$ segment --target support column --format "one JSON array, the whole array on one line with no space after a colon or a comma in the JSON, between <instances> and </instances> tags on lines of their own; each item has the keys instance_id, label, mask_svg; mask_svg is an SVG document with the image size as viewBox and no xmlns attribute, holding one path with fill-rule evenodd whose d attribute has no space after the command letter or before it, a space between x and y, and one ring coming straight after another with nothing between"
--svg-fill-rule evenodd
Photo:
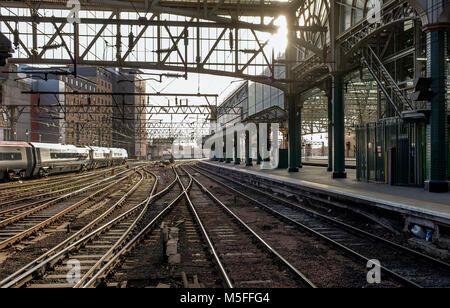
<instances>
[{"instance_id":1,"label":"support column","mask_svg":"<svg viewBox=\"0 0 450 308\"><path fill-rule=\"evenodd\" d=\"M333 102L331 92L328 98L328 168L328 172L332 172L333 170Z\"/></svg>"},{"instance_id":2,"label":"support column","mask_svg":"<svg viewBox=\"0 0 450 308\"><path fill-rule=\"evenodd\" d=\"M448 183L447 162L448 158L447 119L447 107L448 101L446 80L447 82L447 44L448 34L444 29L438 29L427 32L427 76L432 79L431 89L435 95L431 101L430 137L429 142L431 143L428 148L430 151L427 156L427 162L429 173L428 180L425 184L426 189L431 192L448 192Z\"/></svg>"},{"instance_id":3,"label":"support column","mask_svg":"<svg viewBox=\"0 0 450 308\"><path fill-rule=\"evenodd\" d=\"M253 162L250 151L251 150L250 145L250 132L247 130L246 129L245 136L245 144L246 162L246 166L249 167L253 166Z\"/></svg>"},{"instance_id":4,"label":"support column","mask_svg":"<svg viewBox=\"0 0 450 308\"><path fill-rule=\"evenodd\" d=\"M228 140L226 140L225 147L225 162L226 164L230 164L233 160L232 156L232 151L229 152L229 149L227 149L227 142ZM227 134L225 134L226 138L227 139Z\"/></svg>"},{"instance_id":5,"label":"support column","mask_svg":"<svg viewBox=\"0 0 450 308\"><path fill-rule=\"evenodd\" d=\"M288 112L288 158L289 172L298 172L301 164L300 158L301 152L301 124L300 111L297 106L297 99L296 90L294 84L290 84L285 91L285 106ZM286 50L286 59L288 64L286 66L286 79L295 79L293 72L293 63L296 62L297 51L294 43L297 38L296 32L293 28L297 22L295 10L291 10L286 16L286 19L288 27L288 44Z\"/></svg>"},{"instance_id":6,"label":"support column","mask_svg":"<svg viewBox=\"0 0 450 308\"><path fill-rule=\"evenodd\" d=\"M288 102L289 110L288 136L289 148L289 172L299 172L299 168L301 167L301 112L297 105L297 101L296 96L287 96L286 98Z\"/></svg>"},{"instance_id":7,"label":"support column","mask_svg":"<svg viewBox=\"0 0 450 308\"><path fill-rule=\"evenodd\" d=\"M238 136L239 136L237 132L234 132L234 159L235 165L240 165L241 163L240 153L239 153L238 149L240 145L239 144Z\"/></svg>"},{"instance_id":8,"label":"support column","mask_svg":"<svg viewBox=\"0 0 450 308\"><path fill-rule=\"evenodd\" d=\"M222 129L222 135L223 133L222 140L223 140L222 147L222 152L223 152L222 156L219 160L219 162L225 162L226 154L226 136L225 129Z\"/></svg>"},{"instance_id":9,"label":"support column","mask_svg":"<svg viewBox=\"0 0 450 308\"><path fill-rule=\"evenodd\" d=\"M267 147L266 151L270 151L271 149L271 123L268 123L267 128ZM270 162L270 156L263 161L267 162Z\"/></svg>"},{"instance_id":10,"label":"support column","mask_svg":"<svg viewBox=\"0 0 450 308\"><path fill-rule=\"evenodd\" d=\"M257 125L257 165L261 165L262 161L262 159L260 151L260 139L259 122Z\"/></svg>"},{"instance_id":11,"label":"support column","mask_svg":"<svg viewBox=\"0 0 450 308\"><path fill-rule=\"evenodd\" d=\"M302 145L303 147L302 140L302 114L303 102L297 111L298 112L296 122L297 126L296 129L297 134L298 152L297 156L298 158L298 168L303 168L302 161Z\"/></svg>"},{"instance_id":12,"label":"support column","mask_svg":"<svg viewBox=\"0 0 450 308\"><path fill-rule=\"evenodd\" d=\"M342 75L336 75L333 79L333 144L334 166L333 178L346 178L347 176L345 169L345 142L344 101L344 80Z\"/></svg>"},{"instance_id":13,"label":"support column","mask_svg":"<svg viewBox=\"0 0 450 308\"><path fill-rule=\"evenodd\" d=\"M333 144L332 142L334 163L333 174L333 178L346 178L347 176L345 170L345 136L344 113L344 77L342 73L343 64L342 49L338 42L337 38L340 33L341 25L341 10L339 9L338 2L333 0L334 1L330 1L330 30L331 58L334 63L332 71L333 76L332 81L333 113Z\"/></svg>"},{"instance_id":14,"label":"support column","mask_svg":"<svg viewBox=\"0 0 450 308\"><path fill-rule=\"evenodd\" d=\"M217 160L216 149L216 144L213 144L211 148L212 154L213 152L213 157L210 159L213 161L217 161L218 159ZM79 138L79 136L77 133L77 138ZM77 141L78 143L80 142L78 141Z\"/></svg>"}]
</instances>

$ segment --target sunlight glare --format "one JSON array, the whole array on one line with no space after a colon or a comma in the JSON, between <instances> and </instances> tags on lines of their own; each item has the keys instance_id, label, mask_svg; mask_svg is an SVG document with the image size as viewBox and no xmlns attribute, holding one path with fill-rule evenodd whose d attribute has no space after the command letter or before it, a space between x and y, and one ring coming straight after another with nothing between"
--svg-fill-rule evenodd
<instances>
[{"instance_id":1,"label":"sunlight glare","mask_svg":"<svg viewBox=\"0 0 450 308\"><path fill-rule=\"evenodd\" d=\"M285 16L280 16L274 21L274 25L278 26L279 27L278 32L271 37L270 42L271 47L273 48L276 56L280 54L285 52L286 49L288 44L288 40L287 36L288 32L287 28L287 24Z\"/></svg>"}]
</instances>

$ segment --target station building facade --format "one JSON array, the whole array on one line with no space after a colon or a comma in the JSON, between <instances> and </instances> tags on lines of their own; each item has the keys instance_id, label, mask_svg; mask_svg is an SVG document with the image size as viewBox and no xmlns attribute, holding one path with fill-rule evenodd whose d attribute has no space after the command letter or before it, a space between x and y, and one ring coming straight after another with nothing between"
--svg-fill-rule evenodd
<instances>
[{"instance_id":1,"label":"station building facade","mask_svg":"<svg viewBox=\"0 0 450 308\"><path fill-rule=\"evenodd\" d=\"M124 102L122 97L108 95L80 95L22 94L27 91L66 92L73 92L110 93L116 91L121 91L139 93L146 93L145 83L134 75L128 72L94 67L78 67L77 72L78 79L70 74L48 74L49 69L38 68L24 65L20 66L11 65L1 68L1 72L13 72L0 75L1 114L0 119L0 140L73 144L78 146L91 145L106 147L126 148L130 157L145 158L147 149L146 120L145 108L146 100L144 96L127 96ZM54 72L74 72L72 67L53 67ZM112 106L119 106L123 103L128 106L122 112ZM121 83L120 81L128 78L130 83ZM88 109L81 106L92 106Z\"/></svg>"}]
</instances>

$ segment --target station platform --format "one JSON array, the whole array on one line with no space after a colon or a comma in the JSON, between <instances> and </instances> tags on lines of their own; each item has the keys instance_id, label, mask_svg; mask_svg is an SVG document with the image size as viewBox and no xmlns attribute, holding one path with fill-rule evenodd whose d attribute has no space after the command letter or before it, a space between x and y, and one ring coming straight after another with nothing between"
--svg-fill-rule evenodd
<instances>
[{"instance_id":1,"label":"station platform","mask_svg":"<svg viewBox=\"0 0 450 308\"><path fill-rule=\"evenodd\" d=\"M245 173L281 184L287 184L298 188L339 197L381 208L399 213L405 216L410 216L431 221L435 223L450 226L450 193L437 194L427 192L423 188L391 186L385 184L365 183L356 181L356 170L347 170L348 179L332 179L331 173L324 168L320 167L305 166L297 173L289 173L286 169L265 170L261 170L260 166L247 167L244 165L237 165L208 161L201 161L204 163L226 169Z\"/></svg>"}]
</instances>

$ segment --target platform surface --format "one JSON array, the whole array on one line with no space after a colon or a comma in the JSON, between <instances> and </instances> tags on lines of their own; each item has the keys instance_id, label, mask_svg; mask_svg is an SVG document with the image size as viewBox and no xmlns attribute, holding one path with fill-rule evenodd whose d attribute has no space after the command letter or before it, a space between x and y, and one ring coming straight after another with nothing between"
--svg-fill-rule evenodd
<instances>
[{"instance_id":1,"label":"platform surface","mask_svg":"<svg viewBox=\"0 0 450 308\"><path fill-rule=\"evenodd\" d=\"M282 169L270 170L261 170L260 166L246 167L242 165L237 166L232 164L228 164L208 161L208 163L233 170L250 173L265 177L269 177L290 183L317 189L330 191L336 193L377 203L385 207L416 212L429 216L438 217L440 221L446 221L450 222L450 193L437 194L427 192L423 188L392 186L384 184L363 183L356 180L356 170L347 170L348 179L332 179L331 174L325 169L321 167L304 166L299 173L290 173L286 170Z\"/></svg>"}]
</instances>

